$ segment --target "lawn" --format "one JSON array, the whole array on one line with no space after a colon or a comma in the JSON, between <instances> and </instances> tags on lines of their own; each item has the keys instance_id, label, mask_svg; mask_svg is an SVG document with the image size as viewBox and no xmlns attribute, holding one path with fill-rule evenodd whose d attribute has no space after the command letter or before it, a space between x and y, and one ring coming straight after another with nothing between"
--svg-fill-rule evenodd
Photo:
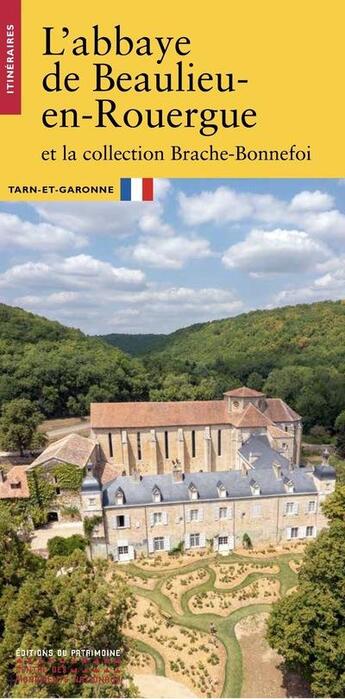
<instances>
[{"instance_id":1,"label":"lawn","mask_svg":"<svg viewBox=\"0 0 345 699\"><path fill-rule=\"evenodd\" d=\"M169 677L183 684L199 696L239 697L248 684L243 668L253 667L252 662L248 664L248 651L251 632L257 648L262 648L262 676L260 680L260 657L256 653L256 696L271 696L264 689L270 686L269 674L272 669L272 680L275 684L274 696L285 696L284 690L278 694L281 671L277 669L279 658L269 649L265 640L265 621L272 602L296 587L298 566L304 552L300 549L281 553L267 551L265 555L253 553L249 556L232 553L225 557L209 553L151 557L123 566L116 566L116 572L125 578L136 599L135 613L125 632L133 641L135 648L131 670L135 673L145 672L145 657L148 672Z\"/></svg>"}]
</instances>

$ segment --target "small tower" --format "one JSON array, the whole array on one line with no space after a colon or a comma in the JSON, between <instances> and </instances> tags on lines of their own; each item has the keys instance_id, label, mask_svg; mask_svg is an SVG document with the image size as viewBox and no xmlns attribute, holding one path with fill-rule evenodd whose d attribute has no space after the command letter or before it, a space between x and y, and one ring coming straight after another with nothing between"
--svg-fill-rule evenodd
<instances>
[{"instance_id":1,"label":"small tower","mask_svg":"<svg viewBox=\"0 0 345 699\"><path fill-rule=\"evenodd\" d=\"M97 547L99 543L100 555L103 555L103 546L102 541L105 535L104 530L102 499L102 487L100 481L92 474L92 465L88 464L87 473L82 482L80 495L82 506L82 518L83 522L87 518L99 517L100 521L96 524L92 534L92 538L95 542Z\"/></svg>"}]
</instances>

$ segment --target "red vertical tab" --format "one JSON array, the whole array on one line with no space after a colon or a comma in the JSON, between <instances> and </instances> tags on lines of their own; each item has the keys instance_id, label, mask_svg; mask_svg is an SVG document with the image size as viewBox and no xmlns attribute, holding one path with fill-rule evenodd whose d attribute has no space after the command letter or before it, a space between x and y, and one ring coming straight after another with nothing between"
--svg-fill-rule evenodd
<instances>
[{"instance_id":1,"label":"red vertical tab","mask_svg":"<svg viewBox=\"0 0 345 699\"><path fill-rule=\"evenodd\" d=\"M153 179L151 178L143 178L142 185L142 195L143 201L153 201L154 194L153 185Z\"/></svg>"},{"instance_id":2,"label":"red vertical tab","mask_svg":"<svg viewBox=\"0 0 345 699\"><path fill-rule=\"evenodd\" d=\"M21 0L0 0L0 114L21 114Z\"/></svg>"}]
</instances>

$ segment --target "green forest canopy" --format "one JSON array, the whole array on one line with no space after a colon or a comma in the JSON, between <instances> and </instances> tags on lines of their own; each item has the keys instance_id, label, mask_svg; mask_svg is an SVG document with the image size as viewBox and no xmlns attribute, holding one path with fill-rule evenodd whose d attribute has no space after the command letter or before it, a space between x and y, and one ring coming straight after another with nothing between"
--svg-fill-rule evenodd
<instances>
[{"instance_id":1,"label":"green forest canopy","mask_svg":"<svg viewBox=\"0 0 345 699\"><path fill-rule=\"evenodd\" d=\"M90 401L213 399L221 397L225 389L243 384L283 398L302 415L307 430L318 424L331 431L338 415L345 407L345 301L316 303L250 312L236 317L192 326L164 336L115 336L128 352L135 350L140 357L129 356L100 338L87 337L81 332L12 307L0 305L0 403L19 397L27 397L36 402L46 417L87 414Z\"/></svg>"}]
</instances>

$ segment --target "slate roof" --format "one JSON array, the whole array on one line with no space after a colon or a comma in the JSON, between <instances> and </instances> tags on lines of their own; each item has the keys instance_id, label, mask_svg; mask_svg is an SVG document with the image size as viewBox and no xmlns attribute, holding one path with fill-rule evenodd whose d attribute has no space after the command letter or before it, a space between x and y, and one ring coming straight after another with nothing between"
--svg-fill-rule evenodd
<instances>
[{"instance_id":1,"label":"slate roof","mask_svg":"<svg viewBox=\"0 0 345 699\"><path fill-rule=\"evenodd\" d=\"M251 483L254 477L255 481L260 488L261 497L287 494L283 480L284 476L294 483L294 494L307 493L316 495L317 491L311 475L313 471L303 468L296 468L292 471L288 471L288 461L272 449L265 437L251 437L243 446L248 454L255 451L260 454L253 468L249 470L247 475L243 475L240 470L223 471L220 476L219 472L200 472L186 473L183 480L177 483L173 479L171 474L150 475L144 476L139 480L129 476L120 476L103 487L103 506L115 506L115 494L118 488L122 488L125 498L125 505L130 506L149 504L153 504L152 490L158 485L162 496L162 502L170 503L182 501L196 503L197 501L190 499L189 488L192 483L197 488L199 501L208 500L225 500L219 497L218 486L220 477L223 484L227 491L227 499L234 499L257 497L252 494ZM282 464L282 477L278 479L275 474L273 467L274 461Z\"/></svg>"},{"instance_id":2,"label":"slate roof","mask_svg":"<svg viewBox=\"0 0 345 699\"><path fill-rule=\"evenodd\" d=\"M42 465L53 459L55 459L63 463L69 463L84 468L87 464L96 445L95 441L77 434L73 433L49 445L32 463L29 468L31 469L37 466Z\"/></svg>"},{"instance_id":3,"label":"slate roof","mask_svg":"<svg viewBox=\"0 0 345 699\"><path fill-rule=\"evenodd\" d=\"M255 470L260 469L272 469L273 463L277 463L281 465L282 469L289 469L289 463L288 459L272 448L266 436L252 436L245 442L239 450L239 454L244 458L248 464L250 461L250 454L255 461L253 464Z\"/></svg>"}]
</instances>

